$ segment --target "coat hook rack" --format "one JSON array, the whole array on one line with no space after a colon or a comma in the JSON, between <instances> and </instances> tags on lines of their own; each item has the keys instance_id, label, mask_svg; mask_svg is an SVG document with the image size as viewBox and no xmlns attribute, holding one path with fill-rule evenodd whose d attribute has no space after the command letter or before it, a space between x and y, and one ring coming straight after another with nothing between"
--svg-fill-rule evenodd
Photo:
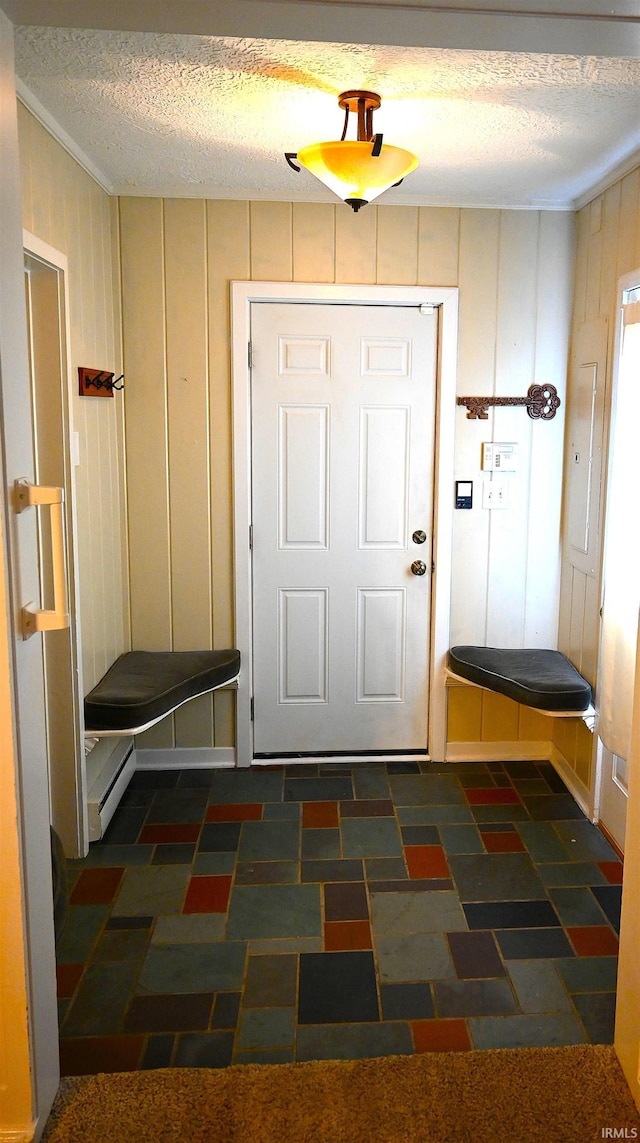
<instances>
[{"instance_id":1,"label":"coat hook rack","mask_svg":"<svg viewBox=\"0 0 640 1143\"><path fill-rule=\"evenodd\" d=\"M78 367L79 381L79 396L113 397L114 390L121 391L124 387L124 374L116 378L113 372L83 367Z\"/></svg>"},{"instance_id":2,"label":"coat hook rack","mask_svg":"<svg viewBox=\"0 0 640 1143\"><path fill-rule=\"evenodd\" d=\"M544 385L530 385L526 397L457 397L457 405L467 407L467 419L488 420L488 407L499 406L525 406L530 418L535 419L550 420L554 418L557 410L560 406L561 402L557 395L557 389L551 384Z\"/></svg>"}]
</instances>

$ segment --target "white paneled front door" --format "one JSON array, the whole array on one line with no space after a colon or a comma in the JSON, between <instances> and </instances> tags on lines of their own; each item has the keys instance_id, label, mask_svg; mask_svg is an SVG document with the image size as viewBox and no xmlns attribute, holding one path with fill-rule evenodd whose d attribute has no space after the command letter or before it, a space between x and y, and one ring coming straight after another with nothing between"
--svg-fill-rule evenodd
<instances>
[{"instance_id":1,"label":"white paneled front door","mask_svg":"<svg viewBox=\"0 0 640 1143\"><path fill-rule=\"evenodd\" d=\"M431 584L436 353L436 316L414 307L253 303L251 309L252 372L251 392L253 539L253 654L254 750L256 755L397 752L424 752L427 747L429 634Z\"/></svg>"}]
</instances>

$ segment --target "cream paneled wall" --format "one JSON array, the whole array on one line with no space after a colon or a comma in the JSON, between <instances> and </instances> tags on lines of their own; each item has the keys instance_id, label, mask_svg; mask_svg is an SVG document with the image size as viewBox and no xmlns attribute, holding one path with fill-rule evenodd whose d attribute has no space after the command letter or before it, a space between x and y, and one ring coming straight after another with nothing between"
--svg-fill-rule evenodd
<instances>
[{"instance_id":1,"label":"cream paneled wall","mask_svg":"<svg viewBox=\"0 0 640 1143\"><path fill-rule=\"evenodd\" d=\"M83 683L86 692L97 682L118 655L129 648L129 626L124 449L124 405L122 393L109 400L77 396L77 367L83 365L121 373L119 274L116 204L20 103L19 134L24 228L67 257L70 334L68 353L73 399L73 428L79 433L80 463L76 470L76 505Z\"/></svg>"},{"instance_id":2,"label":"cream paneled wall","mask_svg":"<svg viewBox=\"0 0 640 1143\"><path fill-rule=\"evenodd\" d=\"M602 444L602 474L606 471L607 436L609 424L618 278L640 266L640 169L636 169L614 184L582 209L577 216L576 267L572 327L572 349L577 361L593 358L592 343L602 342L604 388L602 406L596 413L594 428L596 445ZM599 508L590 545L593 554L592 569L586 570L574 556L565 537L562 554L559 648L567 654L592 684L597 685L597 673L601 592L603 476L597 473ZM568 740L570 726L558 727L554 740L588 789L593 787L591 744L581 723ZM568 393L569 427L578 409L591 407L591 395L579 392L580 372L572 369ZM570 502L575 473L568 434L564 502ZM588 348L586 355L580 352L584 343ZM564 738L561 743L557 737L561 732ZM565 533L570 522L567 517Z\"/></svg>"},{"instance_id":3,"label":"cream paneled wall","mask_svg":"<svg viewBox=\"0 0 640 1143\"><path fill-rule=\"evenodd\" d=\"M124 359L128 385L126 394L132 645L147 649L224 647L233 641L229 283L234 279L460 286L459 394L524 394L532 382L552 381L564 398L573 260L573 214L372 206L356 215L341 205L124 198L120 200ZM471 422L460 408L456 433L456 477L475 480L475 508L455 515L452 631L454 641L554 646L557 635L563 409L552 423L531 422L523 409L496 411L487 422ZM146 734L141 746L230 746L233 742L233 695L219 694L193 702ZM519 442L520 470L510 478L512 497L507 511L489 512L481 508L480 445L489 439ZM476 698L469 718L477 722ZM457 710L458 729L465 720Z\"/></svg>"}]
</instances>

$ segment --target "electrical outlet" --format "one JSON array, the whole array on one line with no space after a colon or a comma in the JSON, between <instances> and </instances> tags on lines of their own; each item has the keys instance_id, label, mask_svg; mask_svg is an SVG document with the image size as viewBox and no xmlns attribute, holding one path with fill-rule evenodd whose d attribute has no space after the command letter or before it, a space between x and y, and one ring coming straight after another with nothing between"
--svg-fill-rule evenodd
<instances>
[{"instance_id":1,"label":"electrical outlet","mask_svg":"<svg viewBox=\"0 0 640 1143\"><path fill-rule=\"evenodd\" d=\"M507 481L494 480L483 483L482 502L483 508L492 510L499 509L505 509L508 507L509 491Z\"/></svg>"}]
</instances>

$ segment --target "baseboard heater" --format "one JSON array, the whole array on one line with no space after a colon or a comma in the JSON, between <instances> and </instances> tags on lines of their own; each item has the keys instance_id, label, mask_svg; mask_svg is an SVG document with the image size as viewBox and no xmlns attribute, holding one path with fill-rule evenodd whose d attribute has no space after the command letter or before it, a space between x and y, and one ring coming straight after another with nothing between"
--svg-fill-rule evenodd
<instances>
[{"instance_id":1,"label":"baseboard heater","mask_svg":"<svg viewBox=\"0 0 640 1143\"><path fill-rule=\"evenodd\" d=\"M116 740L112 738L99 740L87 757L88 795L87 799L89 842L99 841L103 836L136 768L136 758L133 739L128 736Z\"/></svg>"}]
</instances>

